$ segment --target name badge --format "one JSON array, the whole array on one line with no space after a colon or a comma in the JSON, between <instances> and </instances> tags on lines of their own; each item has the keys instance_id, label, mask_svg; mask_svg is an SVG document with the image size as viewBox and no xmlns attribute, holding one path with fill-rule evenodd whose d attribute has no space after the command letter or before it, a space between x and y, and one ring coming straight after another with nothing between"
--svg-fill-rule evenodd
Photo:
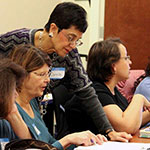
<instances>
[{"instance_id":1,"label":"name badge","mask_svg":"<svg viewBox=\"0 0 150 150\"><path fill-rule=\"evenodd\" d=\"M43 100L41 101L41 105L53 103L53 97L51 93L47 93L46 95L45 93Z\"/></svg>"},{"instance_id":2,"label":"name badge","mask_svg":"<svg viewBox=\"0 0 150 150\"><path fill-rule=\"evenodd\" d=\"M52 93L48 93L44 95L43 101L46 101L54 99L53 98Z\"/></svg>"},{"instance_id":3,"label":"name badge","mask_svg":"<svg viewBox=\"0 0 150 150\"><path fill-rule=\"evenodd\" d=\"M9 142L9 139L7 138L0 138L0 149L3 150L5 149L5 145Z\"/></svg>"},{"instance_id":4,"label":"name badge","mask_svg":"<svg viewBox=\"0 0 150 150\"><path fill-rule=\"evenodd\" d=\"M52 68L51 72L50 79L62 79L65 75L65 68L61 67L62 68L59 67L55 67L57 68Z\"/></svg>"},{"instance_id":5,"label":"name badge","mask_svg":"<svg viewBox=\"0 0 150 150\"><path fill-rule=\"evenodd\" d=\"M36 130L37 135L40 135L41 132L39 130L35 125L36 124L32 124L32 127L33 125L35 132Z\"/></svg>"}]
</instances>

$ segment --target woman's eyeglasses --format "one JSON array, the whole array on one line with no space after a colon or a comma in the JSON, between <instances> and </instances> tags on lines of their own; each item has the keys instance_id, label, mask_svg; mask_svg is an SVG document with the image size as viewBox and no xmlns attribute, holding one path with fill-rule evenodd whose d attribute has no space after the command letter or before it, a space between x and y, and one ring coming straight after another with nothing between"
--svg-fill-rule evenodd
<instances>
[{"instance_id":1,"label":"woman's eyeglasses","mask_svg":"<svg viewBox=\"0 0 150 150\"><path fill-rule=\"evenodd\" d=\"M70 44L73 45L75 44L76 46L80 46L84 43L80 40L81 39L75 40L73 36L69 35L67 35L62 32L63 34L67 39Z\"/></svg>"},{"instance_id":2,"label":"woman's eyeglasses","mask_svg":"<svg viewBox=\"0 0 150 150\"><path fill-rule=\"evenodd\" d=\"M33 72L34 74L44 79L48 77L50 78L51 72L50 70L48 73L41 73Z\"/></svg>"},{"instance_id":3,"label":"woman's eyeglasses","mask_svg":"<svg viewBox=\"0 0 150 150\"><path fill-rule=\"evenodd\" d=\"M84 43L80 40L81 39L75 40L75 36L69 34L65 34L62 30L61 32L61 29L59 29L59 33L60 31L66 38L71 45L74 45L75 43L75 46L80 46Z\"/></svg>"},{"instance_id":4,"label":"woman's eyeglasses","mask_svg":"<svg viewBox=\"0 0 150 150\"><path fill-rule=\"evenodd\" d=\"M121 57L121 60L122 58L126 60L130 60L130 56L124 56L126 57Z\"/></svg>"}]
</instances>

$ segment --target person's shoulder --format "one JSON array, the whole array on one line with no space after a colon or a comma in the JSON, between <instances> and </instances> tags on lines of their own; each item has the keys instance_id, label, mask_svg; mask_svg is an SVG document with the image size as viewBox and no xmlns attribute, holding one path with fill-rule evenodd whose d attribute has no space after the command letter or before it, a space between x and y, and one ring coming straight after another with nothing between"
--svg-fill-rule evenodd
<instances>
[{"instance_id":1,"label":"person's shoulder","mask_svg":"<svg viewBox=\"0 0 150 150\"><path fill-rule=\"evenodd\" d=\"M7 36L6 37L13 35L15 35L19 33L25 33L30 31L32 29L23 28L19 28L21 29L17 29L10 31L9 31L3 34L1 34L1 37Z\"/></svg>"},{"instance_id":2,"label":"person's shoulder","mask_svg":"<svg viewBox=\"0 0 150 150\"><path fill-rule=\"evenodd\" d=\"M141 82L150 83L150 76L148 76L144 78Z\"/></svg>"},{"instance_id":3,"label":"person's shoulder","mask_svg":"<svg viewBox=\"0 0 150 150\"><path fill-rule=\"evenodd\" d=\"M10 124L7 120L3 119L0 119L0 138L8 138L10 140L18 139L18 138L15 134Z\"/></svg>"},{"instance_id":4,"label":"person's shoulder","mask_svg":"<svg viewBox=\"0 0 150 150\"><path fill-rule=\"evenodd\" d=\"M2 135L4 136L4 135L7 135L7 134L12 132L12 129L11 126L8 121L4 119L0 119L0 136L2 136ZM5 134L3 135L3 134Z\"/></svg>"},{"instance_id":5,"label":"person's shoulder","mask_svg":"<svg viewBox=\"0 0 150 150\"><path fill-rule=\"evenodd\" d=\"M107 89L104 83L103 82L93 81L91 82L93 82L92 85L96 90L100 90L103 91L104 90L105 91Z\"/></svg>"},{"instance_id":6,"label":"person's shoulder","mask_svg":"<svg viewBox=\"0 0 150 150\"><path fill-rule=\"evenodd\" d=\"M0 126L3 125L9 126L9 125L8 121L4 119L0 119Z\"/></svg>"},{"instance_id":7,"label":"person's shoulder","mask_svg":"<svg viewBox=\"0 0 150 150\"><path fill-rule=\"evenodd\" d=\"M150 86L150 77L145 77L139 84L136 88L135 92L133 93L136 94L142 94L146 92L149 92Z\"/></svg>"},{"instance_id":8,"label":"person's shoulder","mask_svg":"<svg viewBox=\"0 0 150 150\"><path fill-rule=\"evenodd\" d=\"M145 77L140 83L137 88L140 87L150 88L150 77Z\"/></svg>"}]
</instances>

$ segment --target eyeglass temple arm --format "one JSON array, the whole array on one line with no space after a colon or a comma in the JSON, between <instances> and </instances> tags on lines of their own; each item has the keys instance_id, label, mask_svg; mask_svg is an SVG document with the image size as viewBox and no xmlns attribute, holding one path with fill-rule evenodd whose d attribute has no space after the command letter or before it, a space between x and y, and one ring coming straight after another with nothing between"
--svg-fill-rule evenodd
<instances>
[{"instance_id":1,"label":"eyeglass temple arm","mask_svg":"<svg viewBox=\"0 0 150 150\"><path fill-rule=\"evenodd\" d=\"M79 53L80 57L84 57L87 62L87 55L85 54L80 54Z\"/></svg>"}]
</instances>

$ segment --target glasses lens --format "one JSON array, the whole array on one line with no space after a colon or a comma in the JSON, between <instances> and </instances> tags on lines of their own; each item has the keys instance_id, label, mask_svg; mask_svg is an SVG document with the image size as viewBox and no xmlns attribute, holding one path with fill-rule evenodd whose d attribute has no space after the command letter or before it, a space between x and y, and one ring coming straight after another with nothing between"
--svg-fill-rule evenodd
<instances>
[{"instance_id":1,"label":"glasses lens","mask_svg":"<svg viewBox=\"0 0 150 150\"><path fill-rule=\"evenodd\" d=\"M77 40L76 42L76 46L80 46L84 43L80 40Z\"/></svg>"}]
</instances>

